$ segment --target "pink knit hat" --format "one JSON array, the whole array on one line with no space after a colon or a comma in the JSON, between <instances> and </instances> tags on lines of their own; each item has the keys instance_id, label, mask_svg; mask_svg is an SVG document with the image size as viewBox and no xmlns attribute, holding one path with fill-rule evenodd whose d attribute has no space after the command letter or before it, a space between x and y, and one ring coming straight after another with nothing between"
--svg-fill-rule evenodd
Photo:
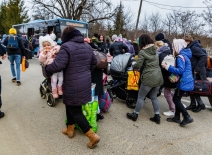
<instances>
[{"instance_id":1,"label":"pink knit hat","mask_svg":"<svg viewBox=\"0 0 212 155\"><path fill-rule=\"evenodd\" d=\"M90 43L90 38L84 38L84 42L89 43Z\"/></svg>"}]
</instances>

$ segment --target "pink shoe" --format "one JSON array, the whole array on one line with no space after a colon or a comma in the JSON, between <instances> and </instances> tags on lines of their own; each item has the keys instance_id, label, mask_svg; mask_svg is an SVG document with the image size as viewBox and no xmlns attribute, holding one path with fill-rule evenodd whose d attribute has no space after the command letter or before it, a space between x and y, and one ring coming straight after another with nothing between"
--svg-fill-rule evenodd
<instances>
[{"instance_id":1,"label":"pink shoe","mask_svg":"<svg viewBox=\"0 0 212 155\"><path fill-rule=\"evenodd\" d=\"M55 99L58 98L57 89L52 89L52 94Z\"/></svg>"},{"instance_id":2,"label":"pink shoe","mask_svg":"<svg viewBox=\"0 0 212 155\"><path fill-rule=\"evenodd\" d=\"M58 90L58 94L61 95L63 95L62 86L61 87L57 86Z\"/></svg>"}]
</instances>

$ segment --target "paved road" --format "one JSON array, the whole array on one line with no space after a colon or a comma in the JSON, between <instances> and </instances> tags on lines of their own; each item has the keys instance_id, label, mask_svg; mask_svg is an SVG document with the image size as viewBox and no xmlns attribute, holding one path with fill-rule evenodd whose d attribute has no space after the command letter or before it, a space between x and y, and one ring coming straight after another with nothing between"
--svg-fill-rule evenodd
<instances>
[{"instance_id":1,"label":"paved road","mask_svg":"<svg viewBox=\"0 0 212 155\"><path fill-rule=\"evenodd\" d=\"M194 123L182 128L178 124L172 123L168 123L165 116L161 115L161 125L159 125L148 120L153 116L153 109L150 100L147 99L143 108L136 122L126 119L126 112L132 112L132 109L127 108L124 102L116 99L108 113L104 114L105 118L98 123L99 127L98 133L101 137L101 141L95 149L91 150L86 147L88 140L81 132L77 130L74 139L69 139L60 132L64 126L65 115L65 109L62 101L59 101L55 107L49 107L44 99L41 99L39 93L39 84L44 79L41 72L41 68L37 60L34 58L30 61L30 68L21 75L22 85L18 87L16 84L12 83L9 65L9 61L6 59L0 67L0 73L2 76L3 88L2 92L3 104L2 108L6 115L4 118L0 119L0 155L60 155L97 154L120 155L124 154L129 155L133 154L140 155L212 155L212 125L211 120L212 114L212 110L209 108L199 113L189 112L194 119ZM162 95L159 99L161 106L161 112L166 111L168 106ZM189 104L188 98L185 98L185 105ZM208 100L204 98L205 103L209 106Z\"/></svg>"}]
</instances>

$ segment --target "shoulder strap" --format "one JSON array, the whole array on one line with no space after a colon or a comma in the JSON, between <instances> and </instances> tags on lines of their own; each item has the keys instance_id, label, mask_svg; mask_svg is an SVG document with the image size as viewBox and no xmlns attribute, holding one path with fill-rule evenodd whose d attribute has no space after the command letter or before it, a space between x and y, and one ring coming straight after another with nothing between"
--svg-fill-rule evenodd
<instances>
[{"instance_id":1,"label":"shoulder strap","mask_svg":"<svg viewBox=\"0 0 212 155\"><path fill-rule=\"evenodd\" d=\"M181 55L176 56L179 57L185 62L185 58Z\"/></svg>"}]
</instances>

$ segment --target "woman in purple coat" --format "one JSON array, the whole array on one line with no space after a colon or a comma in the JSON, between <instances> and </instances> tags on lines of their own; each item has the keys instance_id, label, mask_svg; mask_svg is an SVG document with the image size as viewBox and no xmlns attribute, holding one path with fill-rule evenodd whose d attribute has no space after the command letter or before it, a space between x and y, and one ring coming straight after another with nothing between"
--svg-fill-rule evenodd
<instances>
[{"instance_id":1,"label":"woman in purple coat","mask_svg":"<svg viewBox=\"0 0 212 155\"><path fill-rule=\"evenodd\" d=\"M67 122L67 127L62 132L70 138L74 137L74 132L75 124L78 124L81 129L90 140L87 146L92 149L100 140L100 137L92 131L88 122L86 118L82 112L82 105L87 103L87 102L91 101L91 71L96 67L97 61L92 49L87 43L84 43L84 39L80 31L76 29L72 26L69 26L64 29L62 36L62 44L60 50L53 63L47 66L46 65L46 70L47 74L51 75L52 74L63 70L64 74L63 89L63 102L66 108Z\"/></svg>"}]
</instances>

